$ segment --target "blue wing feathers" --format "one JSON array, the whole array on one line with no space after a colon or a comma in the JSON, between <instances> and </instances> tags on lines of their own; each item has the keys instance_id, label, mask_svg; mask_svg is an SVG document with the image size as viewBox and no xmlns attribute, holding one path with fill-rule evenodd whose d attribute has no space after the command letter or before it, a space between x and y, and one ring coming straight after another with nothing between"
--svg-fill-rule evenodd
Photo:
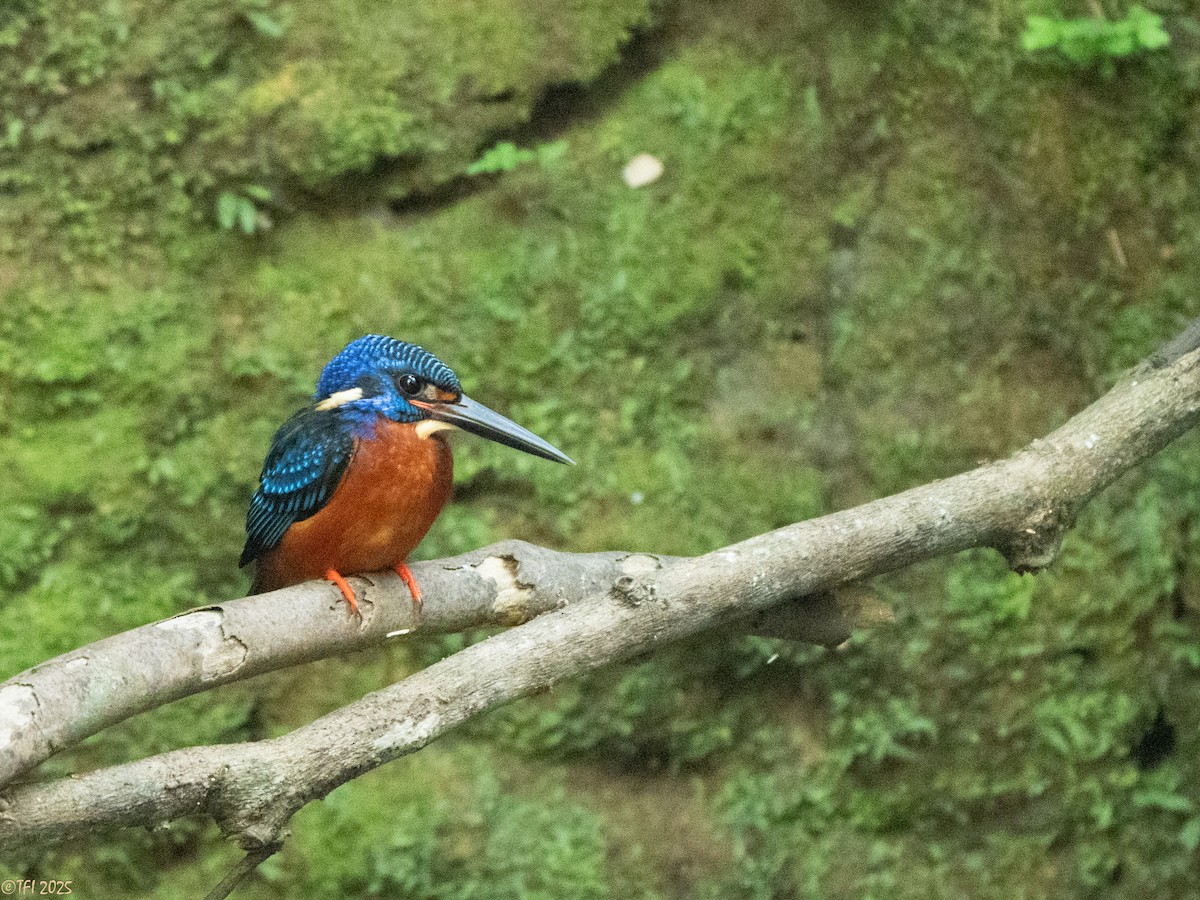
<instances>
[{"instance_id":1,"label":"blue wing feathers","mask_svg":"<svg viewBox=\"0 0 1200 900\"><path fill-rule=\"evenodd\" d=\"M251 503L246 522L247 540L239 564L243 566L278 546L290 526L315 514L327 503L344 475L355 449L355 439L351 424L336 410L319 411L311 406L298 412L282 425L274 437L260 477L260 486Z\"/></svg>"}]
</instances>

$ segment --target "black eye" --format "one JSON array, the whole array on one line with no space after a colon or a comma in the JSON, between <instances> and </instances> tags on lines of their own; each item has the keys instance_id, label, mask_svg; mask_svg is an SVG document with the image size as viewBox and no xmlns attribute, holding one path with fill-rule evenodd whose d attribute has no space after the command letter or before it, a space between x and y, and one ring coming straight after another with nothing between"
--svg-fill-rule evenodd
<instances>
[{"instance_id":1,"label":"black eye","mask_svg":"<svg viewBox=\"0 0 1200 900\"><path fill-rule=\"evenodd\" d=\"M399 375L396 379L396 383L399 389L405 394L409 396L414 396L418 394L422 387L422 381L416 376L408 373Z\"/></svg>"}]
</instances>

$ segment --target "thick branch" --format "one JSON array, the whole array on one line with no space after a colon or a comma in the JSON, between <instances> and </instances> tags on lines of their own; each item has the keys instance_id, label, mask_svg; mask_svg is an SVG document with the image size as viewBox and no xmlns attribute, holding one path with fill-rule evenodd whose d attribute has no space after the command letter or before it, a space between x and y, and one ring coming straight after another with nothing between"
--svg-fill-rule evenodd
<instances>
[{"instance_id":1,"label":"thick branch","mask_svg":"<svg viewBox=\"0 0 1200 900\"><path fill-rule=\"evenodd\" d=\"M251 744L186 749L61 781L10 787L0 798L0 847L64 836L106 825L146 825L197 813L209 813L250 848L275 844L294 811L361 773L418 748L475 714L564 679L768 608L790 598L810 596L848 582L892 571L919 561L976 546L998 547L1017 568L1037 568L1050 559L1081 505L1116 478L1161 449L1200 420L1200 351L1191 350L1140 369L1063 427L1009 459L850 510L787 527L704 556L560 595L570 603L463 651L415 675L277 739ZM524 545L514 551L522 574Z\"/></svg>"},{"instance_id":2,"label":"thick branch","mask_svg":"<svg viewBox=\"0 0 1200 900\"><path fill-rule=\"evenodd\" d=\"M393 572L353 579L362 612L361 620L349 615L337 589L321 581L199 609L124 632L55 658L0 684L0 787L65 748L131 716L221 684L387 642L418 631L427 634L516 625L577 598L604 590L619 578L637 576L675 562L677 558L625 553L564 554L518 541L508 541L458 557L412 565L428 600L420 616L415 613L408 589ZM828 598L809 606L801 617L783 608L747 624L756 632L834 646L850 634L837 602Z\"/></svg>"}]
</instances>

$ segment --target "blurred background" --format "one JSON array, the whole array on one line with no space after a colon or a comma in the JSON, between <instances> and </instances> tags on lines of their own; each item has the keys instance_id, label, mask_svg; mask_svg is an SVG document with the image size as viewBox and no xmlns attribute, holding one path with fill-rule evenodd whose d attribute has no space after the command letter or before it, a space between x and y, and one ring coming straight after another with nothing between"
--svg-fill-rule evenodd
<instances>
[{"instance_id":1,"label":"blurred background","mask_svg":"<svg viewBox=\"0 0 1200 900\"><path fill-rule=\"evenodd\" d=\"M416 555L432 559L514 536L564 550L630 549L689 555L1000 458L1058 425L1200 311L1200 10L1185 0L687 0L289 0L2 0L0 37L0 678L106 635L247 590L237 566L246 509L273 429L311 394L320 366L354 336L377 331L426 345L459 372L467 392L550 439L580 462L560 468L473 438L458 439L455 499ZM1191 435L1090 504L1050 574L1020 578L983 550L922 566L868 586L896 615L838 652L715 633L488 714L427 749L359 779L298 814L289 843L238 895L247 898L991 898L1192 897L1200 894L1200 443ZM483 637L469 634L411 642L224 687L114 727L42 767L47 778L193 744L276 736ZM4 876L73 879L77 897L197 898L241 853L200 820L152 832L118 832L0 863ZM663 164L657 181L631 188L621 169L642 152Z\"/></svg>"}]
</instances>

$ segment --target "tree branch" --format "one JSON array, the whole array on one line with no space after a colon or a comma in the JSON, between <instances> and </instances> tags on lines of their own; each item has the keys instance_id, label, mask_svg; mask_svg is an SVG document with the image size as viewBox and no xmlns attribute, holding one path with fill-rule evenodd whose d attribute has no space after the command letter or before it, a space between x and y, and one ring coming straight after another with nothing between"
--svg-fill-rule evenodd
<instances>
[{"instance_id":1,"label":"tree branch","mask_svg":"<svg viewBox=\"0 0 1200 900\"><path fill-rule=\"evenodd\" d=\"M249 851L209 893L205 896L204 900L224 900L262 863L281 849L283 843L279 842Z\"/></svg>"},{"instance_id":2,"label":"tree branch","mask_svg":"<svg viewBox=\"0 0 1200 900\"><path fill-rule=\"evenodd\" d=\"M249 851L277 845L291 816L305 804L378 765L419 748L474 715L560 681L719 625L743 619L795 597L812 597L837 586L971 547L994 546L1018 569L1034 570L1048 564L1081 506L1118 476L1153 455L1200 420L1200 354L1191 335L1200 334L1194 325L1182 336L1061 428L1008 459L846 511L792 525L697 558L660 566L653 557L614 555L608 565L635 564L646 569L562 584L547 612L279 738L258 743L185 749L51 783L12 785L0 797L0 848L61 838L106 826L150 825L187 815L210 814ZM497 593L526 591L526 560L548 551L510 543L500 557L513 580ZM309 585L289 592L288 603L310 591L327 617L331 592ZM290 617L263 632L265 637L296 626ZM76 663L76 690L89 663ZM418 573L424 583L436 569L429 563Z\"/></svg>"},{"instance_id":3,"label":"tree branch","mask_svg":"<svg viewBox=\"0 0 1200 900\"><path fill-rule=\"evenodd\" d=\"M34 667L0 684L0 788L53 754L131 716L205 690L275 670L381 644L414 633L443 633L518 625L571 600L604 590L620 578L634 577L677 562L674 557L612 552L587 554L561 553L518 541L507 541L457 557L412 565L427 598L423 612L417 617L407 586L392 572L353 579L362 614L361 620L348 615L338 589L320 581L193 610L109 637ZM834 646L846 638L858 611L850 607L848 620L834 598L825 598L798 616L787 608L769 611L745 626L756 633Z\"/></svg>"}]
</instances>

